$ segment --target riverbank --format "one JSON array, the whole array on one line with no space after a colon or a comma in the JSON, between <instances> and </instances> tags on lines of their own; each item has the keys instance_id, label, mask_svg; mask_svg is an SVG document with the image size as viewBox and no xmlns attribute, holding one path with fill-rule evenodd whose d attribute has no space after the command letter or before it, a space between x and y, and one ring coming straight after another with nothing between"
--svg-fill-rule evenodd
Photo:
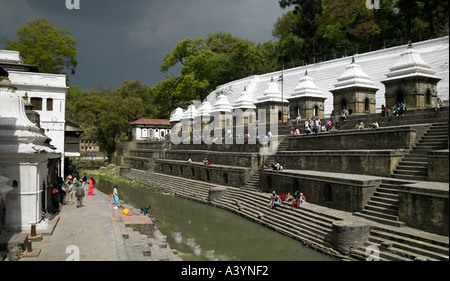
<instances>
[{"instance_id":1,"label":"riverbank","mask_svg":"<svg viewBox=\"0 0 450 281\"><path fill-rule=\"evenodd\" d=\"M43 238L39 241L32 242L32 253L25 250L17 256L20 261L102 261L182 261L176 251L170 248L165 237L154 225L151 219L132 207L121 201L116 209L112 198L96 189L94 195L84 198L82 207L77 208L76 204L63 206L58 215L46 224L48 228L37 227L37 234ZM121 212L125 207L130 211L130 215L125 215Z\"/></svg>"}]
</instances>

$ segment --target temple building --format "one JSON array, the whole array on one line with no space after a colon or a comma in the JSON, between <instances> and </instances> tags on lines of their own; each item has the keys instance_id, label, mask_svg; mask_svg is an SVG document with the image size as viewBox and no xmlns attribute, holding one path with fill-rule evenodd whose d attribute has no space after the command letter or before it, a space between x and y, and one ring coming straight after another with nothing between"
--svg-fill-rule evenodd
<instances>
[{"instance_id":1,"label":"temple building","mask_svg":"<svg viewBox=\"0 0 450 281\"><path fill-rule=\"evenodd\" d=\"M337 82L334 89L331 91L334 97L334 101L333 108L335 113L339 113L344 108L348 109L349 114L368 114L375 113L376 105L376 93L378 89L371 80L369 76L362 70L361 66L355 63L355 60L353 56L351 63L346 68L343 74L337 78Z\"/></svg>"},{"instance_id":2,"label":"temple building","mask_svg":"<svg viewBox=\"0 0 450 281\"><path fill-rule=\"evenodd\" d=\"M0 228L8 230L21 230L28 229L32 223L38 223L44 213L52 210L51 191L50 185L56 183L59 175L61 154L48 143L49 139L40 128L28 119L25 110L25 101L22 94L16 92L16 88L10 81L8 72L0 67L0 95L1 99L0 108L0 189L0 220L1 224Z\"/></svg>"},{"instance_id":3,"label":"temple building","mask_svg":"<svg viewBox=\"0 0 450 281\"><path fill-rule=\"evenodd\" d=\"M298 116L303 119L317 116L323 118L324 118L324 102L326 98L322 93L319 88L315 85L313 80L308 74L305 70L305 75L300 79L299 83L289 98L288 97L291 118L295 118Z\"/></svg>"},{"instance_id":4,"label":"temple building","mask_svg":"<svg viewBox=\"0 0 450 281\"><path fill-rule=\"evenodd\" d=\"M64 177L64 161L67 156L65 153L65 109L66 95L68 91L66 75L59 74L39 73L37 67L23 63L19 52L15 51L0 50L0 67L3 67L9 74L9 79L16 89L16 94L22 97L26 95L33 106L33 110L39 114L40 126L51 140L52 145L56 148L56 152L61 154L59 176Z\"/></svg>"},{"instance_id":5,"label":"temple building","mask_svg":"<svg viewBox=\"0 0 450 281\"><path fill-rule=\"evenodd\" d=\"M169 120L165 119L148 119L142 118L131 123L133 139L137 140L158 139L162 139L170 134L170 128L171 126Z\"/></svg>"},{"instance_id":6,"label":"temple building","mask_svg":"<svg viewBox=\"0 0 450 281\"><path fill-rule=\"evenodd\" d=\"M256 109L255 100L252 96L250 92L248 92L246 86L237 100L233 105L233 109L235 114L235 119L234 124L237 126L247 126L252 123L256 122Z\"/></svg>"},{"instance_id":7,"label":"temple building","mask_svg":"<svg viewBox=\"0 0 450 281\"><path fill-rule=\"evenodd\" d=\"M260 110L265 110L266 114L266 121L267 123L275 121L278 122L286 122L287 120L289 109L288 107L289 103L287 99L283 96L281 91L280 91L278 83L274 81L272 77L270 82L266 85L268 86L261 96L257 98L257 100L255 104L259 113ZM263 119L259 116L257 116L259 120Z\"/></svg>"},{"instance_id":8,"label":"temple building","mask_svg":"<svg viewBox=\"0 0 450 281\"><path fill-rule=\"evenodd\" d=\"M409 44L406 51L401 54L400 59L395 63L396 64L388 69L391 71L386 74L387 78L381 81L385 86L386 90L385 96L387 107L391 108L400 103L405 103L408 108L419 108L436 107L437 88L437 83L442 79L436 76L436 71L432 70L431 65L425 62L417 51L416 52L411 44Z\"/></svg>"}]
</instances>

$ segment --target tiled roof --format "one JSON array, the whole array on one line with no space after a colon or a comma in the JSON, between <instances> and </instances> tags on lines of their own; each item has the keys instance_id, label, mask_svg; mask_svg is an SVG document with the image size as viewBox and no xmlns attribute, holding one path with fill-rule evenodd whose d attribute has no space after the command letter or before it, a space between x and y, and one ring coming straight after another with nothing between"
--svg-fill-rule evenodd
<instances>
[{"instance_id":1,"label":"tiled roof","mask_svg":"<svg viewBox=\"0 0 450 281\"><path fill-rule=\"evenodd\" d=\"M72 127L73 126L66 125L65 130L66 131L76 131L83 132L83 130L78 128Z\"/></svg>"},{"instance_id":2,"label":"tiled roof","mask_svg":"<svg viewBox=\"0 0 450 281\"><path fill-rule=\"evenodd\" d=\"M149 119L144 118L137 120L130 124L133 125L166 125L170 126L169 120L167 119Z\"/></svg>"}]
</instances>

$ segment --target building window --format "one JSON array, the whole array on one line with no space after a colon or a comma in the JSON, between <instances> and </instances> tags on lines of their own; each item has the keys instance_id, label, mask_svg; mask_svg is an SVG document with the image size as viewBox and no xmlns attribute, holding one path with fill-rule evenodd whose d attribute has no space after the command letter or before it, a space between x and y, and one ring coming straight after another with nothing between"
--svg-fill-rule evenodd
<instances>
[{"instance_id":1,"label":"building window","mask_svg":"<svg viewBox=\"0 0 450 281\"><path fill-rule=\"evenodd\" d=\"M431 91L429 90L431 89L427 89L425 99L426 105L431 105L432 95Z\"/></svg>"},{"instance_id":2,"label":"building window","mask_svg":"<svg viewBox=\"0 0 450 281\"><path fill-rule=\"evenodd\" d=\"M223 180L226 185L228 182L228 177L227 173L224 173L223 176Z\"/></svg>"},{"instance_id":3,"label":"building window","mask_svg":"<svg viewBox=\"0 0 450 281\"><path fill-rule=\"evenodd\" d=\"M324 188L324 201L327 202L331 202L332 200L332 188L330 184L326 184Z\"/></svg>"},{"instance_id":4,"label":"building window","mask_svg":"<svg viewBox=\"0 0 450 281\"><path fill-rule=\"evenodd\" d=\"M370 111L370 100L367 98L366 97L364 104L365 111L368 112Z\"/></svg>"},{"instance_id":5,"label":"building window","mask_svg":"<svg viewBox=\"0 0 450 281\"><path fill-rule=\"evenodd\" d=\"M300 190L300 185L298 180L296 178L293 182L292 190L292 194L294 194L298 191Z\"/></svg>"},{"instance_id":6,"label":"building window","mask_svg":"<svg viewBox=\"0 0 450 281\"><path fill-rule=\"evenodd\" d=\"M53 99L49 98L46 103L47 103L47 111L53 111Z\"/></svg>"},{"instance_id":7,"label":"building window","mask_svg":"<svg viewBox=\"0 0 450 281\"><path fill-rule=\"evenodd\" d=\"M14 180L12 183L12 187L14 188L18 187L18 183L17 180Z\"/></svg>"},{"instance_id":8,"label":"building window","mask_svg":"<svg viewBox=\"0 0 450 281\"><path fill-rule=\"evenodd\" d=\"M42 98L31 98L30 101L31 102L33 106L33 110L36 110L41 111L42 109Z\"/></svg>"}]
</instances>

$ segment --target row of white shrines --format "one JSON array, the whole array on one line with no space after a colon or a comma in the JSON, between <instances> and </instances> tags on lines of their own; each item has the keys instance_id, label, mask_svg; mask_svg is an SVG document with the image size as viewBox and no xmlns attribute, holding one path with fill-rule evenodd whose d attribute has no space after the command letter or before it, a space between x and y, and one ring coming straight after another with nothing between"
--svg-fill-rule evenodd
<instances>
[{"instance_id":1,"label":"row of white shrines","mask_svg":"<svg viewBox=\"0 0 450 281\"><path fill-rule=\"evenodd\" d=\"M338 112L344 107L352 114L362 114L373 113L380 108L382 103L391 108L401 100L410 108L434 107L438 96L448 103L448 57L448 37L411 44L354 56L349 64L349 58L342 58L331 61L290 69L284 71L249 77L223 85L209 95L205 101L196 107L192 104L186 111L178 107L171 116L171 124L175 125L187 119L190 127L197 115L207 123L211 123L211 116L218 113L216 120L227 126L227 121L224 117L237 110L254 115L244 116L241 121L249 124L263 117L257 114L262 111L269 123L275 120L282 121L299 115L303 118L331 115L331 111ZM0 159L0 233L10 230L29 230L32 224L41 222L45 214L51 207L51 185L56 183L61 173L61 155L49 141L49 137L37 126L28 119L25 109L26 102L11 83L8 72L0 67ZM336 78L332 75L341 73L345 67L344 73ZM392 61L398 62L390 67ZM231 122L233 126L239 125Z\"/></svg>"},{"instance_id":2,"label":"row of white shrines","mask_svg":"<svg viewBox=\"0 0 450 281\"><path fill-rule=\"evenodd\" d=\"M260 122L285 122L289 120L300 119L304 120L313 117L327 118L339 113L345 107L350 114L369 114L380 112L383 106L392 109L400 103L404 103L408 109L417 108L431 108L436 106L437 96L448 103L448 67L449 63L448 46L448 36L437 39L398 47L353 56L352 58L343 58L273 73L249 77L220 86L202 102L195 101L185 109L179 107L171 113L170 121L173 126L186 121L200 123L203 130L206 124L215 122L213 127L240 126ZM186 126L178 125L178 129ZM432 62L428 63L423 57ZM390 65L395 59L396 63ZM262 111L265 116L261 116Z\"/></svg>"}]
</instances>

